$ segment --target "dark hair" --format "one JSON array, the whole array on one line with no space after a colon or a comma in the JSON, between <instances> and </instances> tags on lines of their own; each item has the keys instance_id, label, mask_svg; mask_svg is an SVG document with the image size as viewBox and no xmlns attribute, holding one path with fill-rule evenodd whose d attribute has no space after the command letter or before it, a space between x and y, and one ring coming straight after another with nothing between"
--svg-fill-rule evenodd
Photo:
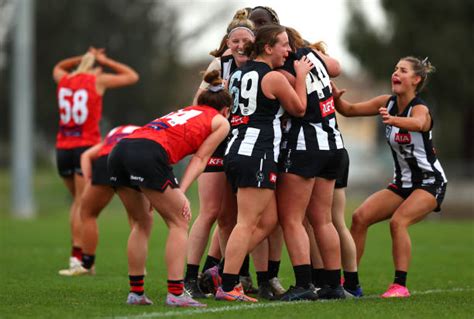
<instances>
[{"instance_id":1,"label":"dark hair","mask_svg":"<svg viewBox=\"0 0 474 319\"><path fill-rule=\"evenodd\" d=\"M209 52L210 55L216 57L221 57L227 49L227 41L228 37L226 33L221 40L221 42L218 48L213 50L214 51Z\"/></svg>"},{"instance_id":2,"label":"dark hair","mask_svg":"<svg viewBox=\"0 0 474 319\"><path fill-rule=\"evenodd\" d=\"M208 83L209 85L208 89L202 92L199 96L197 100L197 105L206 105L211 107L219 111L226 107L229 107L232 103L232 98L224 86L224 82L220 75L220 71L214 70L209 72L204 75L204 81Z\"/></svg>"},{"instance_id":3,"label":"dark hair","mask_svg":"<svg viewBox=\"0 0 474 319\"><path fill-rule=\"evenodd\" d=\"M270 7L264 6L257 6L253 8L252 8L251 12L255 11L259 9L266 11L270 16L273 24L280 24L279 18L278 15L275 10Z\"/></svg>"},{"instance_id":4,"label":"dark hair","mask_svg":"<svg viewBox=\"0 0 474 319\"><path fill-rule=\"evenodd\" d=\"M289 40L289 44L292 50L292 51L296 51L298 49L306 46L306 43L299 32L295 29L290 27L285 27L288 35Z\"/></svg>"},{"instance_id":5,"label":"dark hair","mask_svg":"<svg viewBox=\"0 0 474 319\"><path fill-rule=\"evenodd\" d=\"M417 93L421 92L426 85L428 77L429 74L434 72L436 69L431 63L428 59L428 57L422 60L418 58L411 56L406 56L408 57L401 58L400 61L404 60L410 62L414 71L416 75L421 77L421 81L417 84L416 91Z\"/></svg>"},{"instance_id":6,"label":"dark hair","mask_svg":"<svg viewBox=\"0 0 474 319\"><path fill-rule=\"evenodd\" d=\"M263 53L266 45L270 45L272 48L276 44L278 35L286 31L285 27L279 25L273 24L269 24L263 26L256 31L255 40L253 43L247 43L244 48L244 54L252 58L256 57Z\"/></svg>"}]
</instances>

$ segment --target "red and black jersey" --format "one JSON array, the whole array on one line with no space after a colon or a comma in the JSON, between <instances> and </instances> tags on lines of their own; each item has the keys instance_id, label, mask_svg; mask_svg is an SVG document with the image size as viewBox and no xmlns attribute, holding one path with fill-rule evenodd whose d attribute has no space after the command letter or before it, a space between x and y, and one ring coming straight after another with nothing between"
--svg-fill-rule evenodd
<instances>
[{"instance_id":1,"label":"red and black jersey","mask_svg":"<svg viewBox=\"0 0 474 319\"><path fill-rule=\"evenodd\" d=\"M106 136L103 142L103 145L99 151L98 156L99 157L106 155L108 155L116 144L123 138L129 135L139 128L141 128L139 126L129 125L123 125L112 129Z\"/></svg>"},{"instance_id":2,"label":"red and black jersey","mask_svg":"<svg viewBox=\"0 0 474 319\"><path fill-rule=\"evenodd\" d=\"M90 146L99 143L101 138L99 128L99 122L101 118L102 108L102 96L96 92L96 76L91 74L84 73L80 73L75 75L65 75L60 81L58 85L57 92L60 119L56 145L56 149L70 149L79 147Z\"/></svg>"},{"instance_id":3,"label":"red and black jersey","mask_svg":"<svg viewBox=\"0 0 474 319\"><path fill-rule=\"evenodd\" d=\"M219 112L215 109L211 107L203 105L197 106L189 106L156 119L124 138L129 139L142 138L152 140L160 144L165 150L168 156L169 164L175 164L187 155L195 153L200 146L204 141L212 132L212 120Z\"/></svg>"}]
</instances>

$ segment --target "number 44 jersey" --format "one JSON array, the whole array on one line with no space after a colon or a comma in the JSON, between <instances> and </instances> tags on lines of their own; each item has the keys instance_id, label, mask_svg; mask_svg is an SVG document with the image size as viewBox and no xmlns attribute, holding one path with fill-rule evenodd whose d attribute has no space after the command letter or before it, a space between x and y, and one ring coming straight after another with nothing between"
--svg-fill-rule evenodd
<instances>
[{"instance_id":1,"label":"number 44 jersey","mask_svg":"<svg viewBox=\"0 0 474 319\"><path fill-rule=\"evenodd\" d=\"M169 164L175 164L186 156L195 153L200 146L204 141L212 132L212 119L220 112L209 106L200 105L196 106L189 106L156 119L135 131L123 139L134 139L141 138L154 141L161 145L165 150L168 156L168 160Z\"/></svg>"},{"instance_id":2,"label":"number 44 jersey","mask_svg":"<svg viewBox=\"0 0 474 319\"><path fill-rule=\"evenodd\" d=\"M102 96L97 93L96 88L96 79L95 75L84 73L80 73L75 75L65 75L58 84L57 93L60 119L56 145L56 149L69 149L93 145L99 143L101 138L99 127L99 122L101 118L102 108Z\"/></svg>"},{"instance_id":3,"label":"number 44 jersey","mask_svg":"<svg viewBox=\"0 0 474 319\"><path fill-rule=\"evenodd\" d=\"M386 139L391 148L392 154L394 161L394 178L393 183L404 188L409 188L422 185L428 185L441 182L446 184L447 180L445 174L436 156L432 141L432 130L433 122L432 120L430 130L426 132L418 132L410 131L386 124ZM405 117L409 117L414 106L421 104L426 105L426 103L417 96L413 99L401 114L398 114L398 109L396 96L391 96L386 107L391 116Z\"/></svg>"}]
</instances>

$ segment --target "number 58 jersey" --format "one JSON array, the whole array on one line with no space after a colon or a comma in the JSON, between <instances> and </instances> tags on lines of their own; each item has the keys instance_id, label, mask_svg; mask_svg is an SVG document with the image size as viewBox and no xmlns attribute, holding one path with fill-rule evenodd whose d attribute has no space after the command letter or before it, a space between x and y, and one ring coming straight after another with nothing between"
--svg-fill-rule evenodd
<instances>
[{"instance_id":1,"label":"number 58 jersey","mask_svg":"<svg viewBox=\"0 0 474 319\"><path fill-rule=\"evenodd\" d=\"M410 131L386 124L386 138L391 149L394 162L394 178L393 183L404 188L409 188L422 185L429 185L439 183L447 183L447 179L439 161L436 156L432 141L432 127L426 132L420 132ZM398 108L396 96L392 96L388 101L387 105L387 109L391 116L405 117L409 117L414 106L421 104L426 106L426 103L417 96L413 99L401 114L398 114ZM433 124L433 120L431 120L431 127Z\"/></svg>"},{"instance_id":2,"label":"number 58 jersey","mask_svg":"<svg viewBox=\"0 0 474 319\"><path fill-rule=\"evenodd\" d=\"M96 79L95 75L84 73L80 73L72 76L67 75L63 76L58 84L57 93L60 119L56 145L56 149L69 149L93 145L99 143L101 138L100 133L99 126L102 110L102 96L97 93L96 88Z\"/></svg>"},{"instance_id":3,"label":"number 58 jersey","mask_svg":"<svg viewBox=\"0 0 474 319\"><path fill-rule=\"evenodd\" d=\"M237 69L231 76L229 83L229 90L234 100L230 118L231 124L231 136L226 151L226 155L231 154L255 157L270 158L277 162L280 148L281 136L280 118L283 113L283 109L277 99L270 99L265 96L261 88L261 82L264 76L273 70L266 63L253 61L249 61L242 67Z\"/></svg>"}]
</instances>

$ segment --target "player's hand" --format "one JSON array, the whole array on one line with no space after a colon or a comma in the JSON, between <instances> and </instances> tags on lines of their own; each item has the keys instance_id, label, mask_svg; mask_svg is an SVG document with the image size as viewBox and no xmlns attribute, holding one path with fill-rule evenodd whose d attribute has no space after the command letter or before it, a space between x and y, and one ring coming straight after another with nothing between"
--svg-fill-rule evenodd
<instances>
[{"instance_id":1,"label":"player's hand","mask_svg":"<svg viewBox=\"0 0 474 319\"><path fill-rule=\"evenodd\" d=\"M300 60L295 60L294 63L294 67L296 74L301 74L305 76L307 75L314 66L307 56L303 56Z\"/></svg>"},{"instance_id":2,"label":"player's hand","mask_svg":"<svg viewBox=\"0 0 474 319\"><path fill-rule=\"evenodd\" d=\"M393 121L393 116L389 114L389 113L386 107L382 107L380 108L379 109L379 114L381 115L383 123L391 125Z\"/></svg>"},{"instance_id":3,"label":"player's hand","mask_svg":"<svg viewBox=\"0 0 474 319\"><path fill-rule=\"evenodd\" d=\"M191 208L190 205L189 200L186 198L184 205L182 209L182 214L184 218L188 221L191 220L192 214Z\"/></svg>"},{"instance_id":4,"label":"player's hand","mask_svg":"<svg viewBox=\"0 0 474 319\"><path fill-rule=\"evenodd\" d=\"M338 89L334 82L332 81L331 80L332 94L334 99L339 99L346 91L346 89Z\"/></svg>"}]
</instances>

